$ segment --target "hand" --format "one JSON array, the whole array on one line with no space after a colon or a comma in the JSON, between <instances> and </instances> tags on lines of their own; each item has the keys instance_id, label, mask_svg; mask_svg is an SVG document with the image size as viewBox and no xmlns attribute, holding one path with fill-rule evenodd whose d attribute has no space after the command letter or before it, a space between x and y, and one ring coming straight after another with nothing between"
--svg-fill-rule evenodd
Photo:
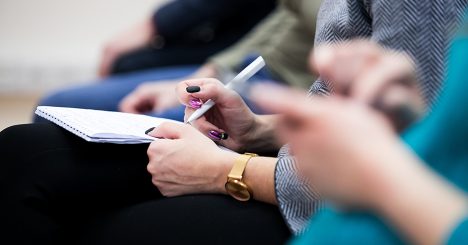
<instances>
[{"instance_id":1,"label":"hand","mask_svg":"<svg viewBox=\"0 0 468 245\"><path fill-rule=\"evenodd\" d=\"M163 195L168 197L188 194L203 193L225 193L224 185L228 174L237 155L236 153L222 150L211 140L189 125L184 124L164 123L152 131L149 135L158 138L152 143L148 149L149 164L147 168L152 177L152 182L160 191Z\"/></svg>"},{"instance_id":2,"label":"hand","mask_svg":"<svg viewBox=\"0 0 468 245\"><path fill-rule=\"evenodd\" d=\"M380 195L379 183L397 163L385 164L389 160L406 153L401 147L389 122L380 114L361 103L338 97L309 99L303 94L282 89L269 89L262 87L260 92L255 88L253 96L262 108L284 115L280 125L280 136L290 143L291 153L297 158L301 173L309 179L313 188L317 189L325 198L343 206L369 206L374 205L375 198Z\"/></svg>"},{"instance_id":3,"label":"hand","mask_svg":"<svg viewBox=\"0 0 468 245\"><path fill-rule=\"evenodd\" d=\"M145 83L139 86L122 100L119 106L120 111L130 113L135 113L139 114L151 112L163 112L168 109L175 107L179 104L176 96L174 92L178 82L169 81L167 82L151 82Z\"/></svg>"},{"instance_id":4,"label":"hand","mask_svg":"<svg viewBox=\"0 0 468 245\"><path fill-rule=\"evenodd\" d=\"M207 112L200 118L192 123L193 126L203 133L227 148L237 151L243 151L248 144L252 141L251 139L256 137L255 133L259 126L259 121L257 117L247 106L239 95L235 91L225 88L223 84L217 80L208 78L204 79L195 79L183 81L177 85L177 94L180 102L186 106L185 115L185 121L197 109L205 102L211 98L217 104Z\"/></svg>"},{"instance_id":5,"label":"hand","mask_svg":"<svg viewBox=\"0 0 468 245\"><path fill-rule=\"evenodd\" d=\"M326 99L318 98L311 101L299 93L279 89L267 90L263 86L260 92L255 92L253 97L266 109L273 110L284 115L281 125L281 135L290 141L291 152L297 157L301 174L305 175L312 185L324 198L345 209L355 208L369 210L383 218L401 232L411 243L422 244L442 244L460 221L466 217L468 201L464 193L432 171L404 146L394 134L389 124L380 114L361 103L337 97Z\"/></svg>"},{"instance_id":6,"label":"hand","mask_svg":"<svg viewBox=\"0 0 468 245\"><path fill-rule=\"evenodd\" d=\"M349 96L358 101L372 105L383 112L391 119L398 131L402 130L423 115L425 109L424 100L419 92L414 65L410 58L403 54L385 50L373 42L362 40L348 42L324 46L316 48L311 58L311 62L314 66L315 70L326 80L333 82L334 92L341 95Z\"/></svg>"},{"instance_id":7,"label":"hand","mask_svg":"<svg viewBox=\"0 0 468 245\"><path fill-rule=\"evenodd\" d=\"M98 73L99 77L105 77L109 75L112 67L116 59L120 56L124 54L145 46L149 44L152 38L155 34L155 29L151 21L152 20L146 20L121 33L106 44L103 50Z\"/></svg>"}]
</instances>

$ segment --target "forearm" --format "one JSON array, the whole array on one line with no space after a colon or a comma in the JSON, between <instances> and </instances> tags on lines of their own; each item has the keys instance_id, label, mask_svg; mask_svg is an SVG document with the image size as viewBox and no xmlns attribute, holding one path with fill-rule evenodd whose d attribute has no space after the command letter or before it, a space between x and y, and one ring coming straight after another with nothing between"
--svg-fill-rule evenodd
<instances>
[{"instance_id":1,"label":"forearm","mask_svg":"<svg viewBox=\"0 0 468 245\"><path fill-rule=\"evenodd\" d=\"M410 156L406 159L406 167L404 171L400 171L393 179L392 183L387 185L382 194L387 197L380 199L378 210L402 233L413 242L417 244L441 244L445 243L452 231L456 226L466 215L468 211L468 202L464 194L431 172L414 158Z\"/></svg>"},{"instance_id":2,"label":"forearm","mask_svg":"<svg viewBox=\"0 0 468 245\"><path fill-rule=\"evenodd\" d=\"M244 172L243 180L251 189L255 200L276 205L277 204L274 185L274 175L276 164L278 159L270 157L252 157L249 161ZM220 187L220 191L224 194L227 194L225 190L224 185L227 180L227 176L231 170L233 166L235 160L240 154L233 152L226 152L224 158L225 160L223 164L223 172L221 176L226 176L226 178L221 179L218 185Z\"/></svg>"},{"instance_id":3,"label":"forearm","mask_svg":"<svg viewBox=\"0 0 468 245\"><path fill-rule=\"evenodd\" d=\"M250 160L248 164L244 173L245 182L252 190L254 199L260 201L272 204L277 204L274 187L274 174L277 158L267 157L255 157Z\"/></svg>"}]
</instances>

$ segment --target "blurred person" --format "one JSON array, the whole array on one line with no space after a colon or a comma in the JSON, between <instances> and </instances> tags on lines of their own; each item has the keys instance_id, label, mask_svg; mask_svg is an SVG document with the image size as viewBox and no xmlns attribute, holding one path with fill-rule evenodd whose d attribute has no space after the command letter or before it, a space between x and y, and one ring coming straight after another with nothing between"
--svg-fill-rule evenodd
<instances>
[{"instance_id":1,"label":"blurred person","mask_svg":"<svg viewBox=\"0 0 468 245\"><path fill-rule=\"evenodd\" d=\"M265 69L252 79L253 81L266 80L273 82L285 83L301 87L308 87L315 78L308 69L308 53L313 46L314 41L316 17L321 0L283 0L278 8L257 26L246 36L240 41L228 49L209 58L206 64L199 67L173 67L110 77L105 80L113 83L101 83L63 90L52 94L43 99L39 104L43 105L84 108L149 114L155 116L179 120L183 119L183 109L172 92L180 80L192 78L213 77L226 81L243 68L258 55L263 56L267 65ZM35 121L41 121L42 119L35 117Z\"/></svg>"},{"instance_id":2,"label":"blurred person","mask_svg":"<svg viewBox=\"0 0 468 245\"><path fill-rule=\"evenodd\" d=\"M444 73L446 56L449 42L463 19L464 10L468 5L468 0L444 1L431 0L427 1L395 0L387 1L376 0L366 1L339 0L323 0L317 19L317 25L315 45L320 45L360 38L370 39L388 49L404 52L414 61L416 67L417 87L430 111L437 97ZM307 187L307 183L299 178L295 159L289 155L285 147L281 153L275 169L275 190L280 209L294 233L299 233L306 228L310 218L321 205L320 195ZM328 95L334 92L334 81L321 76L311 87L310 92L314 95Z\"/></svg>"},{"instance_id":3,"label":"blurred person","mask_svg":"<svg viewBox=\"0 0 468 245\"><path fill-rule=\"evenodd\" d=\"M382 97L387 105L419 105L415 100L411 62L404 56L388 53L382 56L376 55L376 51L368 50L375 44L358 42L347 44L339 44L318 50L315 59L317 69L335 79L336 94L326 99L316 98L309 100L302 94L281 89L267 91L264 87L253 95L268 110L283 115L280 125L280 133L297 159L301 173L309 182L312 188L331 204L314 216L305 234L291 244L466 244L468 240L468 152L466 140L468 136L468 110L464 108L468 81L464 74L468 64L468 12L461 32L455 39L451 48L448 74L444 92L434 109L424 119L405 131L401 139L396 133L395 123L374 107L369 107L379 93L385 93ZM336 69L337 65L347 66L347 69Z\"/></svg>"},{"instance_id":4,"label":"blurred person","mask_svg":"<svg viewBox=\"0 0 468 245\"><path fill-rule=\"evenodd\" d=\"M253 2L243 0L239 1L181 0L176 0L167 3L155 11L153 15L127 29L109 41L104 47L99 66L99 76L103 78L111 75L167 66L184 65L197 65L202 63L210 56L226 48L234 43L250 30L255 24L269 14L275 7L275 0L262 0Z\"/></svg>"}]
</instances>

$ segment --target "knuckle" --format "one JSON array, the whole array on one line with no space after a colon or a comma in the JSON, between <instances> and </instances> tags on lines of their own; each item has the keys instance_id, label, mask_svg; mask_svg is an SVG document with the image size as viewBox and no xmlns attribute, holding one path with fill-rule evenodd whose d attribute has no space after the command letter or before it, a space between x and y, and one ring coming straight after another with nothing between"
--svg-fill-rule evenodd
<instances>
[{"instance_id":1,"label":"knuckle","mask_svg":"<svg viewBox=\"0 0 468 245\"><path fill-rule=\"evenodd\" d=\"M150 159L154 156L155 152L158 148L157 146L156 148L156 141L155 141L151 143L147 150L147 154Z\"/></svg>"},{"instance_id":2,"label":"knuckle","mask_svg":"<svg viewBox=\"0 0 468 245\"><path fill-rule=\"evenodd\" d=\"M148 165L147 163L146 169L147 167L147 172L150 172L148 173L153 174L154 171L153 166L150 162Z\"/></svg>"}]
</instances>

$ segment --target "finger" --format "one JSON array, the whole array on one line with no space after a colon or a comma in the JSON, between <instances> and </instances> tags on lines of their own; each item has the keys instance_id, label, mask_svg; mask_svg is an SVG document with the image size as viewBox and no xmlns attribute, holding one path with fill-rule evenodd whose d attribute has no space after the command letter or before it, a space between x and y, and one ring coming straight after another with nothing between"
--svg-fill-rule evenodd
<instances>
[{"instance_id":1,"label":"finger","mask_svg":"<svg viewBox=\"0 0 468 245\"><path fill-rule=\"evenodd\" d=\"M201 88L199 87L203 85L203 84L212 83L216 83L216 79L212 79L206 78L208 79L193 79L181 81L181 82L177 84L176 89L176 93L180 103L185 104L183 105L189 106L189 100L193 98L192 93L194 93L199 92ZM192 88L191 90L187 90L188 88ZM193 89L197 87L199 88L197 89Z\"/></svg>"},{"instance_id":2,"label":"finger","mask_svg":"<svg viewBox=\"0 0 468 245\"><path fill-rule=\"evenodd\" d=\"M307 96L305 92L275 85L270 85L261 84L257 85L254 85L250 96L253 101L263 109L268 112L274 114L280 114L297 117L302 117L305 115L314 116L318 116L323 109L321 108L323 103L322 98L312 98Z\"/></svg>"},{"instance_id":3,"label":"finger","mask_svg":"<svg viewBox=\"0 0 468 245\"><path fill-rule=\"evenodd\" d=\"M138 96L135 94L131 94L127 96L120 102L119 106L119 110L122 112L129 113L138 113L137 109L137 105L139 101Z\"/></svg>"},{"instance_id":4,"label":"finger","mask_svg":"<svg viewBox=\"0 0 468 245\"><path fill-rule=\"evenodd\" d=\"M363 76L357 79L355 84L352 89L353 97L362 102L367 103L372 103L372 101L376 100L378 96L385 92L385 89L390 87L397 82L409 88L413 85L415 79L412 75L414 71L414 65L408 57L396 53L392 53L383 58L369 71L363 74Z\"/></svg>"},{"instance_id":5,"label":"finger","mask_svg":"<svg viewBox=\"0 0 468 245\"><path fill-rule=\"evenodd\" d=\"M349 42L344 42L336 44L323 46L316 49L315 53L312 57L312 64L315 64L316 68L321 76L325 79L334 83L334 89L336 93L340 93L347 94L348 89L357 76L374 64L382 54L382 49L374 43L367 40L356 40Z\"/></svg>"},{"instance_id":6,"label":"finger","mask_svg":"<svg viewBox=\"0 0 468 245\"><path fill-rule=\"evenodd\" d=\"M227 140L229 136L229 134L215 125L211 123L203 116L191 123L196 129L204 134L213 140L218 141L223 140Z\"/></svg>"},{"instance_id":7,"label":"finger","mask_svg":"<svg viewBox=\"0 0 468 245\"><path fill-rule=\"evenodd\" d=\"M200 132L206 135L210 138L214 140L225 140L230 136L227 132L208 121L205 116L202 116L196 120L191 122L190 124ZM186 119L190 117L190 115L196 110L188 107L185 109L185 113L184 120L188 120Z\"/></svg>"},{"instance_id":8,"label":"finger","mask_svg":"<svg viewBox=\"0 0 468 245\"><path fill-rule=\"evenodd\" d=\"M182 137L182 136L186 131L187 125L179 123L165 122L156 127L153 131L152 131L148 133L148 135L156 138L167 139L178 139Z\"/></svg>"},{"instance_id":9,"label":"finger","mask_svg":"<svg viewBox=\"0 0 468 245\"><path fill-rule=\"evenodd\" d=\"M178 91L179 99L181 103L187 106L193 106L194 99L199 99L205 102L211 99L216 103L221 105L235 107L240 106L241 100L239 95L235 91L225 88L224 84L215 79L195 79L191 80L187 80L178 85ZM194 86L198 86L197 92L191 93L187 92L187 87L192 87ZM236 103L238 104L233 104L233 102Z\"/></svg>"}]
</instances>

